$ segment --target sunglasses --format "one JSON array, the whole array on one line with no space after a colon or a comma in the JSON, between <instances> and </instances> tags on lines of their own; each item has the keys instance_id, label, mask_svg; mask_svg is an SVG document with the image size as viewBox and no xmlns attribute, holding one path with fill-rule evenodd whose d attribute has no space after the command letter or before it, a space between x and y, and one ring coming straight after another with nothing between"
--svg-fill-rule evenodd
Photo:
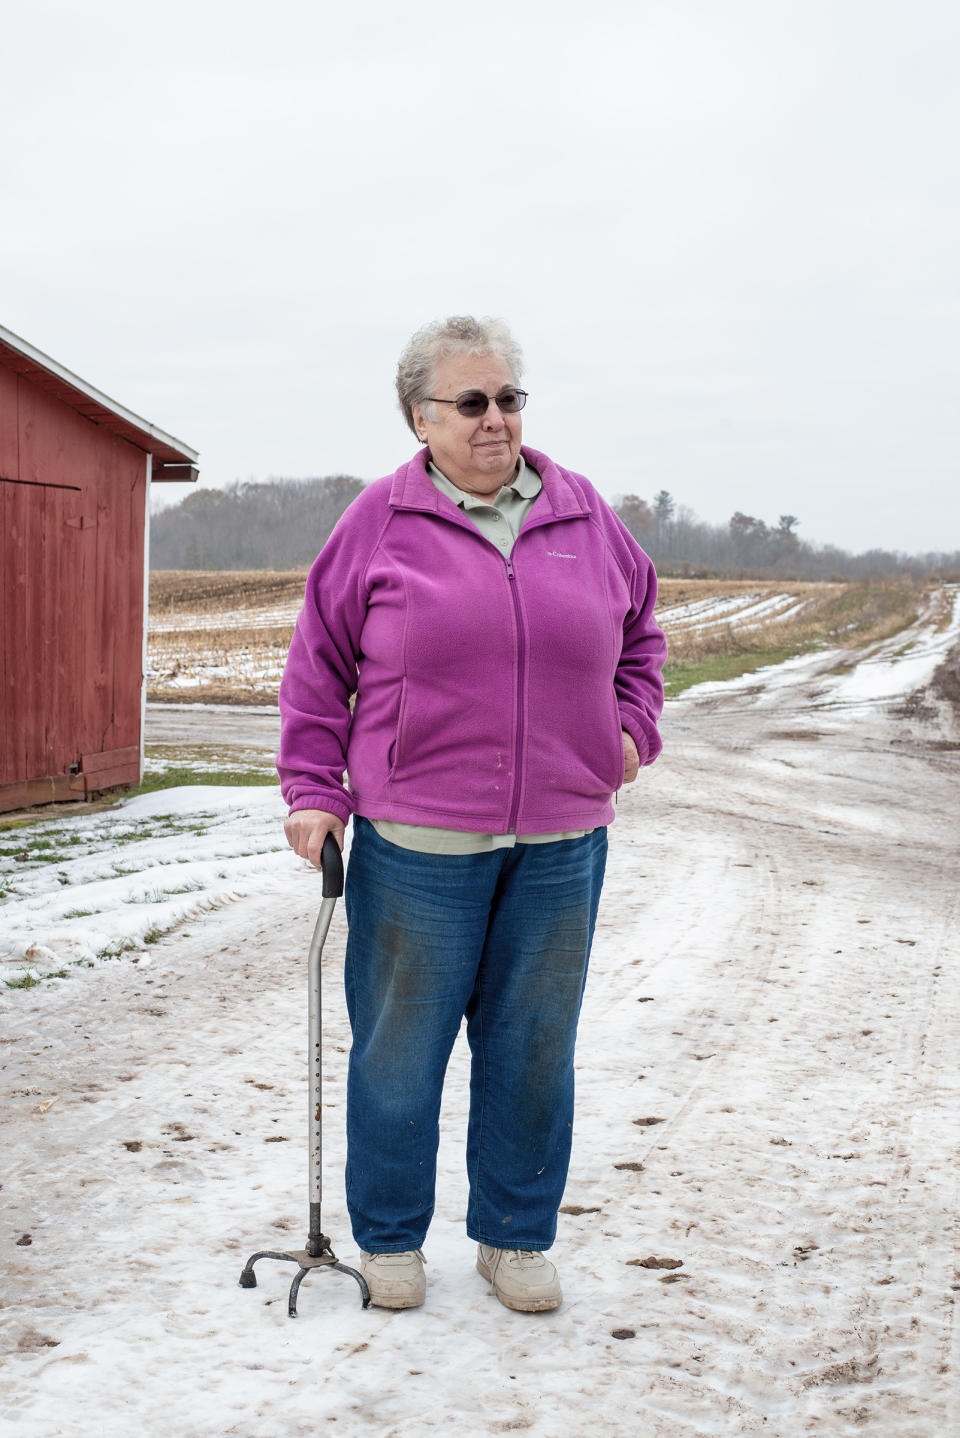
<instances>
[{"instance_id":1,"label":"sunglasses","mask_svg":"<svg viewBox=\"0 0 960 1438\"><path fill-rule=\"evenodd\" d=\"M468 418L479 418L486 415L490 403L494 402L502 413L507 414L517 413L524 407L528 393L515 387L506 387L494 396L488 396L478 388L465 391L452 400L426 397L430 402L439 403L454 404L459 414Z\"/></svg>"}]
</instances>

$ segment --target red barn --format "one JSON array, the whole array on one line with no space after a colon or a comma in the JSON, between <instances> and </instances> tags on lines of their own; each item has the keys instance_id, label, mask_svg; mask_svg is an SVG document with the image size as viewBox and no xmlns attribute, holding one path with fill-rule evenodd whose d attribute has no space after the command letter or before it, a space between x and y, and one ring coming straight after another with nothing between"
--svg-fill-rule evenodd
<instances>
[{"instance_id":1,"label":"red barn","mask_svg":"<svg viewBox=\"0 0 960 1438\"><path fill-rule=\"evenodd\" d=\"M149 492L152 481L197 479L196 452L130 412L16 336L0 328L0 811L56 800L78 799L113 785L138 783L141 778L148 567Z\"/></svg>"}]
</instances>

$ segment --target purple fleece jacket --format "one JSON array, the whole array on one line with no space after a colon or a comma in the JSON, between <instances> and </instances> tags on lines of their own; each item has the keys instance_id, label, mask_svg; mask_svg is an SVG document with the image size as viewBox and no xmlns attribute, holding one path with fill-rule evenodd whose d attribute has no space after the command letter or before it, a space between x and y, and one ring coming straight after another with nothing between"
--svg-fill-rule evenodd
<instances>
[{"instance_id":1,"label":"purple fleece jacket","mask_svg":"<svg viewBox=\"0 0 960 1438\"><path fill-rule=\"evenodd\" d=\"M311 570L280 690L282 736L277 768L290 810L305 808L478 832L532 834L591 828L613 821L612 796L623 780L622 728L633 736L643 765L651 763L661 749L656 723L662 707L663 634L653 619L657 585L652 563L590 483L525 445L522 455L541 477L542 486L507 560L429 480L426 448L386 478L373 483L348 507Z\"/></svg>"}]
</instances>

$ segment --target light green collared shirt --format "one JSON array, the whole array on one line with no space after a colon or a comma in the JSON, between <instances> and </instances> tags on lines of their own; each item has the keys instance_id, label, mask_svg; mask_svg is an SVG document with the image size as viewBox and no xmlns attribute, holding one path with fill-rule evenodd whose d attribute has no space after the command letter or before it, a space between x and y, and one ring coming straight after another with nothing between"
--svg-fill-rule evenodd
<instances>
[{"instance_id":1,"label":"light green collared shirt","mask_svg":"<svg viewBox=\"0 0 960 1438\"><path fill-rule=\"evenodd\" d=\"M516 475L509 485L503 486L495 497L489 501L471 495L457 488L431 461L428 465L428 472L435 487L461 509L482 535L505 554L509 554L525 519L542 488L540 477L519 455Z\"/></svg>"},{"instance_id":2,"label":"light green collared shirt","mask_svg":"<svg viewBox=\"0 0 960 1438\"><path fill-rule=\"evenodd\" d=\"M505 555L509 556L523 523L542 488L540 477L519 455L516 475L490 502L474 497L457 488L432 462L428 464L428 472L435 487L454 502L484 537ZM370 821L381 837L403 848L425 853L463 855L487 852L521 843L537 844L580 838L592 831L582 830L530 835L477 833L440 827L408 824L376 819Z\"/></svg>"}]
</instances>

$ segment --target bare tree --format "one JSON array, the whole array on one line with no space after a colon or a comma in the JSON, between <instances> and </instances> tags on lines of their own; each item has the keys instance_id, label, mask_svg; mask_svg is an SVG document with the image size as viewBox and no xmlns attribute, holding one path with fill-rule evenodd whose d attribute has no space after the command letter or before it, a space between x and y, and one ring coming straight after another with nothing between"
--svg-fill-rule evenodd
<instances>
[{"instance_id":1,"label":"bare tree","mask_svg":"<svg viewBox=\"0 0 960 1438\"><path fill-rule=\"evenodd\" d=\"M643 541L655 529L655 519L650 507L646 502L635 495L629 494L622 497L616 507L620 518L636 539Z\"/></svg>"}]
</instances>

